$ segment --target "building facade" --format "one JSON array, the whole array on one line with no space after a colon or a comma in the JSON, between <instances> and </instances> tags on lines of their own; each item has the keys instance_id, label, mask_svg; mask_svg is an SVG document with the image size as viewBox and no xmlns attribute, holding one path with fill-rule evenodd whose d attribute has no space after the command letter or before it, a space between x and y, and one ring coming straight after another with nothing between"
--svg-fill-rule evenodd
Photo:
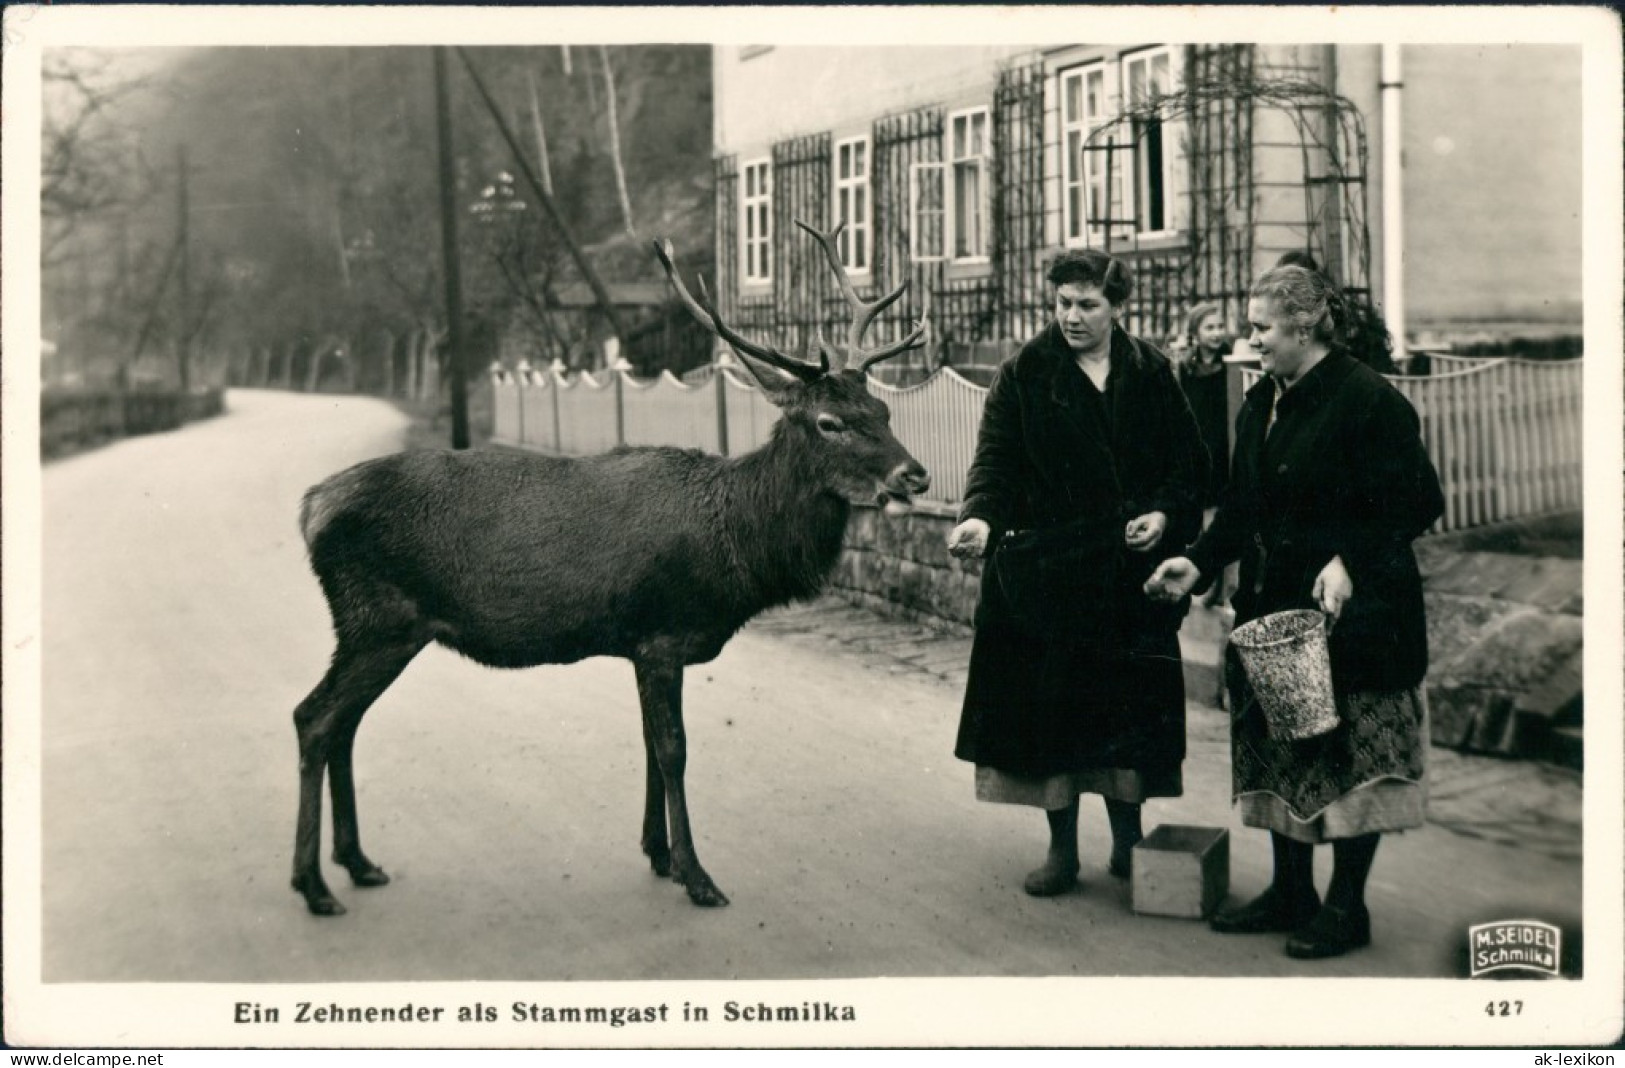
<instances>
[{"instance_id":1,"label":"building facade","mask_svg":"<svg viewBox=\"0 0 1625 1068\"><path fill-rule=\"evenodd\" d=\"M718 47L713 61L719 306L731 324L783 347L806 345L814 329L845 314L839 289L817 245L794 227L796 219L824 229L842 223L838 254L861 294L910 281L909 293L878 320L876 341L901 336L930 300L935 345L912 358L922 373L936 360L989 359L1041 328L1050 313L1042 275L1045 262L1064 247L1102 247L1131 261L1139 281L1125 323L1148 338L1168 338L1192 303L1216 299L1239 328L1250 281L1287 250L1308 250L1348 289L1382 304L1383 196L1379 46L1151 44L1047 47ZM1402 129L1407 321L1412 336L1579 331L1580 194L1579 83L1573 49L1406 46ZM1545 117L1527 136L1506 126L1509 115ZM1534 272L1507 268L1508 244Z\"/></svg>"}]
</instances>

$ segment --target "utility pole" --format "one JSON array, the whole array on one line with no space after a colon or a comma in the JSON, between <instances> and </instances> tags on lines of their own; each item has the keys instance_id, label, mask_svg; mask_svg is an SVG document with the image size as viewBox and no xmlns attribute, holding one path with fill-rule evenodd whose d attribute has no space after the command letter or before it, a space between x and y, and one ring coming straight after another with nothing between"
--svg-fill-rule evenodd
<instances>
[{"instance_id":1,"label":"utility pole","mask_svg":"<svg viewBox=\"0 0 1625 1068\"><path fill-rule=\"evenodd\" d=\"M132 273L132 261L130 245L130 224L129 215L127 211L120 213L118 228L118 248L116 289L114 295L116 312L120 323L133 308L130 280ZM120 359L116 372L116 382L120 391L128 390L131 380L129 359Z\"/></svg>"},{"instance_id":2,"label":"utility pole","mask_svg":"<svg viewBox=\"0 0 1625 1068\"><path fill-rule=\"evenodd\" d=\"M445 46L434 46L433 53L439 151L444 277L450 351L450 393L452 424L452 448L467 449L469 441L460 269L457 229L457 207L450 99Z\"/></svg>"},{"instance_id":3,"label":"utility pole","mask_svg":"<svg viewBox=\"0 0 1625 1068\"><path fill-rule=\"evenodd\" d=\"M190 363L191 298L188 230L189 226L187 147L183 144L177 147L178 242L179 264L178 297L179 309L176 328L179 384L182 394L190 391Z\"/></svg>"},{"instance_id":4,"label":"utility pole","mask_svg":"<svg viewBox=\"0 0 1625 1068\"><path fill-rule=\"evenodd\" d=\"M1393 340L1393 360L1402 367L1407 358L1404 265L1403 151L1402 112L1403 71L1400 44L1384 44L1380 50L1381 69L1379 86L1382 108L1383 306L1382 311Z\"/></svg>"}]
</instances>

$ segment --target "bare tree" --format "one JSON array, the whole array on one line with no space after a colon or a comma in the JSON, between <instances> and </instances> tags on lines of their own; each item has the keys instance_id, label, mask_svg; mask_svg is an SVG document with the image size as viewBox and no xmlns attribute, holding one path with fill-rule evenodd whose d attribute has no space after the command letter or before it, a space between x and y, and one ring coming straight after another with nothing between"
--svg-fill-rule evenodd
<instances>
[{"instance_id":1,"label":"bare tree","mask_svg":"<svg viewBox=\"0 0 1625 1068\"><path fill-rule=\"evenodd\" d=\"M617 96L614 78L607 47L600 44L598 49L605 86L606 98L606 112L609 130L608 145L616 181L620 207L625 231L631 237L637 237L632 214L620 144L620 124L617 111Z\"/></svg>"},{"instance_id":2,"label":"bare tree","mask_svg":"<svg viewBox=\"0 0 1625 1068\"><path fill-rule=\"evenodd\" d=\"M72 48L48 54L42 67L43 99L41 196L43 261L47 266L65 257L72 237L89 217L116 209L127 210L145 203L155 188L153 173L136 142L109 119L114 107L147 87L143 79L120 77L107 54Z\"/></svg>"}]
</instances>

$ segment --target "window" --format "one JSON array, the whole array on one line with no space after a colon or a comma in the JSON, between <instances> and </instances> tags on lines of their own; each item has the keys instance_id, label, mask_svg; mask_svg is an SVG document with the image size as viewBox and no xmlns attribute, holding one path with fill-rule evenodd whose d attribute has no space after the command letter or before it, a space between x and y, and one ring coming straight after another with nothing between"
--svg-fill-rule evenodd
<instances>
[{"instance_id":1,"label":"window","mask_svg":"<svg viewBox=\"0 0 1625 1068\"><path fill-rule=\"evenodd\" d=\"M745 164L742 172L743 192L741 199L741 250L742 280L748 284L771 282L771 269L770 264L772 201L770 161L763 160Z\"/></svg>"},{"instance_id":2,"label":"window","mask_svg":"<svg viewBox=\"0 0 1625 1068\"><path fill-rule=\"evenodd\" d=\"M917 262L948 260L959 262L985 262L989 254L989 161L990 149L988 108L982 107L950 115L944 130L943 152L946 162L915 163L910 170L911 258Z\"/></svg>"},{"instance_id":3,"label":"window","mask_svg":"<svg viewBox=\"0 0 1625 1068\"><path fill-rule=\"evenodd\" d=\"M1174 147L1169 137L1171 124L1156 114L1129 122L1134 146L1133 163L1133 217L1135 228L1143 233L1159 233L1172 229L1171 222ZM1123 96L1130 110L1143 106L1146 102L1171 93L1173 89L1173 53L1163 48L1124 57L1122 61Z\"/></svg>"},{"instance_id":4,"label":"window","mask_svg":"<svg viewBox=\"0 0 1625 1068\"><path fill-rule=\"evenodd\" d=\"M1177 53L1164 47L1128 55L1119 60L1093 63L1062 73L1060 81L1063 159L1062 184L1062 218L1066 245L1081 245L1102 241L1109 221L1114 239L1176 230L1178 124L1153 115L1119 123L1112 120L1176 89L1178 73Z\"/></svg>"},{"instance_id":5,"label":"window","mask_svg":"<svg viewBox=\"0 0 1625 1068\"><path fill-rule=\"evenodd\" d=\"M1097 63L1062 74L1062 115L1065 152L1063 211L1066 244L1082 244L1102 236L1101 220L1118 217L1122 198L1121 167L1119 153L1113 151L1110 197L1107 188L1107 152L1103 150L1111 143L1109 134L1093 142L1090 137L1108 122L1114 101L1108 98L1108 69L1105 63Z\"/></svg>"},{"instance_id":6,"label":"window","mask_svg":"<svg viewBox=\"0 0 1625 1068\"><path fill-rule=\"evenodd\" d=\"M952 170L951 191L951 247L954 260L982 260L988 256L987 163L989 142L988 135L988 109L982 108L950 116L948 133L948 160Z\"/></svg>"},{"instance_id":7,"label":"window","mask_svg":"<svg viewBox=\"0 0 1625 1068\"><path fill-rule=\"evenodd\" d=\"M838 250L842 264L854 273L867 273L870 269L869 141L866 136L837 143L835 147L835 166L836 222L845 224L839 237Z\"/></svg>"}]
</instances>

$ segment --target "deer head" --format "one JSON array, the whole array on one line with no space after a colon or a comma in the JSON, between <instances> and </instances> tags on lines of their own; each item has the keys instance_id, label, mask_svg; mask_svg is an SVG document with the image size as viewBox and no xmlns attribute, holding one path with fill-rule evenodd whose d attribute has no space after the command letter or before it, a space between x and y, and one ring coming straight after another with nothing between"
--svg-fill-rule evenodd
<instances>
[{"instance_id":1,"label":"deer head","mask_svg":"<svg viewBox=\"0 0 1625 1068\"><path fill-rule=\"evenodd\" d=\"M771 345L752 343L724 323L701 278L699 299L691 295L678 274L670 241L655 241L654 250L682 302L695 318L728 344L763 389L764 395L782 411L782 433L803 446L810 474L852 501L874 501L894 516L908 511L913 496L929 488L929 474L891 434L889 407L868 392L865 373L876 363L923 344L930 302L912 331L900 341L874 349L863 348L863 338L874 318L906 292L907 280L873 302L860 300L837 254L834 244L842 225L824 234L797 220L797 225L818 240L854 313L843 347L826 342L821 327L815 333L818 363L789 356Z\"/></svg>"}]
</instances>

